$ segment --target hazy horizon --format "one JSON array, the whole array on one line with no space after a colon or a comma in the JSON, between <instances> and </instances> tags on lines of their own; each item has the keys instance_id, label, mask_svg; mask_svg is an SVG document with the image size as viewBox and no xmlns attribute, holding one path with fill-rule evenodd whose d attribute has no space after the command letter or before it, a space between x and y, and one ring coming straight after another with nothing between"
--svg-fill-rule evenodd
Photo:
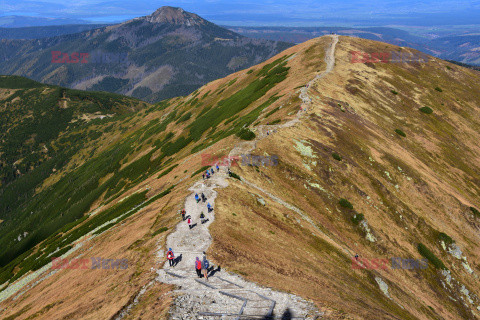
<instances>
[{"instance_id":1,"label":"hazy horizon","mask_svg":"<svg viewBox=\"0 0 480 320\"><path fill-rule=\"evenodd\" d=\"M300 27L334 25L377 26L386 26L395 25L428 27L432 26L480 24L480 1L410 1L400 2L392 0L367 2L355 0L347 2L334 0L319 2L304 0L295 1L287 0L256 2L258 1L238 1L234 3L225 0L175 1L147 1L143 0L132 2L124 0L118 1L109 1L87 0L65 4L64 1L56 0L33 1L27 0L11 1L1 0L0 19L12 16L24 16L35 18L63 19L53 24L58 24L62 21L69 23L117 23L137 17L148 15L163 6L169 6L180 7L187 11L195 13L208 20L217 24L233 26L279 26Z\"/></svg>"}]
</instances>

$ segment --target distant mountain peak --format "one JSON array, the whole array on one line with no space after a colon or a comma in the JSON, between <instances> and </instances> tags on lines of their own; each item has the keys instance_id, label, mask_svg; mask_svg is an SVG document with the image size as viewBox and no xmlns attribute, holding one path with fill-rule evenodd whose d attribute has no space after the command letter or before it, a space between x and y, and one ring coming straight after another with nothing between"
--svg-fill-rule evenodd
<instances>
[{"instance_id":1,"label":"distant mountain peak","mask_svg":"<svg viewBox=\"0 0 480 320\"><path fill-rule=\"evenodd\" d=\"M186 11L181 8L177 7L163 6L151 14L145 17L145 20L154 23L165 23L177 25L183 25L187 26L202 25L208 22L197 15Z\"/></svg>"}]
</instances>

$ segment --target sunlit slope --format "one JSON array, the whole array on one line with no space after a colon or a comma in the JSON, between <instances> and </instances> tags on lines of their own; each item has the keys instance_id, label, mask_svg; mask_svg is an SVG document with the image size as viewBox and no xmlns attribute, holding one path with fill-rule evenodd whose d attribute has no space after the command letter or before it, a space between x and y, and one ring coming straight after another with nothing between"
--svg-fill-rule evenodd
<instances>
[{"instance_id":1,"label":"sunlit slope","mask_svg":"<svg viewBox=\"0 0 480 320\"><path fill-rule=\"evenodd\" d=\"M144 107L138 112L111 118L107 117L89 122L92 130L98 133L94 142L86 143L65 164L37 182L26 175L24 179L35 184L35 196L19 203L16 209L20 215L31 213L35 217L30 224L20 224L4 236L5 243L9 244L9 250L3 256L2 280L10 282L10 287L5 289L4 293L13 290L11 284L21 276L47 266L52 256L60 255L76 248L75 244L89 234L103 232L128 216L135 214L170 192L182 175L182 185L190 183L200 175L191 175L202 167L202 150L212 146L219 141L225 141L229 144L242 137L248 139L251 133L246 127L252 124L263 110L272 110L281 103L291 104L290 109L296 112L295 102L299 98L289 92L305 82L301 76L295 81L286 82L293 59L287 60L295 54L294 50L275 57L266 63L211 83L189 96L167 100L155 105ZM320 43L310 57L313 61L315 54L323 55L323 48ZM15 218L7 219L1 225L15 225ZM136 192L128 201L116 202ZM309 67L313 73L317 66L313 64ZM184 193L176 192L174 197L181 197ZM190 161L187 167L181 164L185 161ZM168 174L172 169L177 175ZM41 245L36 244L45 239Z\"/></svg>"},{"instance_id":2,"label":"sunlit slope","mask_svg":"<svg viewBox=\"0 0 480 320\"><path fill-rule=\"evenodd\" d=\"M155 250L180 220L178 213L192 183L201 177L202 159L227 156L235 148L235 154L277 155L279 160L276 166L244 166L241 161L231 169L243 180L230 179L229 187L218 190L215 209L216 219L211 228L214 244L208 253L214 262L255 282L295 293L313 300L330 318L397 319L478 318L479 266L478 246L479 210L479 112L478 73L438 60L422 63L351 63L350 50L373 52L410 50L372 41L341 37L337 45L333 70L307 89L312 102L292 126L284 125L295 119L302 103L301 88L325 69L325 51L332 41L332 37L321 37L291 48L262 64L209 83L188 96L171 99L118 118L95 120L95 131L102 135L36 187L36 196L22 203L21 212L42 207L58 215L61 202L68 214L61 215L63 230L55 229L45 233L45 241L24 251L23 256L9 260L2 270L2 281L10 280L10 285L0 295L15 287L14 278L49 261L50 257L71 250L69 258L82 257L128 258L130 268L123 270L61 270L39 283L15 300L11 297L2 302L3 314L20 319L35 315L39 318L112 318L157 274L151 268L158 267ZM130 318L164 316L169 307L168 286L155 282L129 314ZM428 268L415 270L387 269L353 270L351 259L356 253L360 258L379 259L429 257ZM424 106L432 108L432 114L419 111Z\"/></svg>"},{"instance_id":3,"label":"sunlit slope","mask_svg":"<svg viewBox=\"0 0 480 320\"><path fill-rule=\"evenodd\" d=\"M313 102L308 115L294 127L282 129L257 143L254 155L279 155L279 165L267 167L240 166L236 171L246 182L231 186L217 202L219 219L213 230L214 244L211 253L224 264L241 272L250 279L309 297L325 308L335 308L333 314L368 319L425 319L429 318L472 319L479 316L479 238L480 150L477 142L480 138L479 73L433 58L427 63L351 63L351 51L376 52L407 52L412 50L371 41L341 37L335 54L336 62L334 70L310 89L309 95ZM406 265L400 269L390 260L396 257L407 259L429 258L427 269ZM369 270L353 270L351 258L357 253ZM379 269L378 261L371 265L371 259L389 259L386 270ZM298 212L282 204L278 198L297 208ZM318 39L306 43L314 45Z\"/></svg>"}]
</instances>

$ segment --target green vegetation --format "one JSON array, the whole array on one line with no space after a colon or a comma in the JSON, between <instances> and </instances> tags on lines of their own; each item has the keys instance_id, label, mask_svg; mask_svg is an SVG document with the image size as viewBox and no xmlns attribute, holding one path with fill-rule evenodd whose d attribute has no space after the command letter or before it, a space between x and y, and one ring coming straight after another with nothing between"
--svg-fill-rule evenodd
<instances>
[{"instance_id":1,"label":"green vegetation","mask_svg":"<svg viewBox=\"0 0 480 320\"><path fill-rule=\"evenodd\" d=\"M425 258L429 260L437 269L447 269L441 260L436 257L426 246L421 243L419 243L417 247L418 252Z\"/></svg>"},{"instance_id":2,"label":"green vegetation","mask_svg":"<svg viewBox=\"0 0 480 320\"><path fill-rule=\"evenodd\" d=\"M235 172L230 172L230 177L232 177L241 181L241 180L240 176L234 173Z\"/></svg>"},{"instance_id":3,"label":"green vegetation","mask_svg":"<svg viewBox=\"0 0 480 320\"><path fill-rule=\"evenodd\" d=\"M98 234L108 229L120 221L130 216L135 213L146 205L159 198L159 195L152 197L149 201L145 201L146 191L140 193L136 193L108 209L97 214L90 219L85 216L64 228L62 231L67 232L66 230L73 230L61 236L59 232L53 234L45 241L40 245L37 252L33 256L31 250L25 252L9 263L0 270L0 284L8 280L13 281L31 270L36 270L42 267L51 261L50 257L53 253L58 257L70 250L72 243L88 233L100 228L93 233ZM20 270L13 275L13 268L17 268ZM170 192L171 187L164 192ZM162 192L161 196L165 195Z\"/></svg>"},{"instance_id":4,"label":"green vegetation","mask_svg":"<svg viewBox=\"0 0 480 320\"><path fill-rule=\"evenodd\" d=\"M158 175L157 179L159 179L169 173L175 168L179 165L177 164L171 166L170 167L163 171Z\"/></svg>"},{"instance_id":5,"label":"green vegetation","mask_svg":"<svg viewBox=\"0 0 480 320\"><path fill-rule=\"evenodd\" d=\"M119 90L124 86L128 84L129 80L127 79L121 79L114 77L109 76L104 78L100 82L93 85L90 89L94 91L101 91L114 92Z\"/></svg>"},{"instance_id":6,"label":"green vegetation","mask_svg":"<svg viewBox=\"0 0 480 320\"><path fill-rule=\"evenodd\" d=\"M211 91L210 89L209 91L208 91L203 95L201 99L202 99L202 100L206 98Z\"/></svg>"},{"instance_id":7,"label":"green vegetation","mask_svg":"<svg viewBox=\"0 0 480 320\"><path fill-rule=\"evenodd\" d=\"M273 125L277 124L281 122L281 119L276 119L272 121L267 123L267 125Z\"/></svg>"},{"instance_id":8,"label":"green vegetation","mask_svg":"<svg viewBox=\"0 0 480 320\"><path fill-rule=\"evenodd\" d=\"M45 94L45 87L17 91L21 100L15 109L4 111L0 117L0 146L4 163L0 166L0 177L2 181L0 189L0 217L3 221L0 239L0 247L6 248L0 252L0 273L4 274L5 266L23 254L31 254L34 246L65 227L83 217L94 202L105 192L112 195L131 182L121 175L119 180L112 178L100 186L99 181L107 175L119 170L121 161L130 152L133 142L138 141L139 135L128 137L122 142L96 156L92 150L89 160L81 166L74 168L52 185L35 193L37 188L55 171L60 171L81 148L94 143L93 139L101 139L101 131L97 131L95 127L111 121L127 121L130 117L127 113L103 120L97 119L85 124L82 120L72 124L75 115L85 112L96 112L121 113L130 108L130 103L137 100L109 93L84 92L56 87L48 87L49 93ZM58 99L65 96L69 99L67 109L58 107ZM13 241L18 234L29 233L22 241ZM11 126L14 118L17 125ZM21 165L15 164L21 158Z\"/></svg>"},{"instance_id":9,"label":"green vegetation","mask_svg":"<svg viewBox=\"0 0 480 320\"><path fill-rule=\"evenodd\" d=\"M393 94L396 95L399 93L397 91L393 90L391 90L391 94L392 92Z\"/></svg>"},{"instance_id":10,"label":"green vegetation","mask_svg":"<svg viewBox=\"0 0 480 320\"><path fill-rule=\"evenodd\" d=\"M246 128L242 128L236 135L240 138L244 140L252 140L256 137L255 133L253 133L250 129Z\"/></svg>"},{"instance_id":11,"label":"green vegetation","mask_svg":"<svg viewBox=\"0 0 480 320\"><path fill-rule=\"evenodd\" d=\"M426 114L432 114L433 112L433 111L430 107L426 106L423 107L418 109L422 112Z\"/></svg>"},{"instance_id":12,"label":"green vegetation","mask_svg":"<svg viewBox=\"0 0 480 320\"><path fill-rule=\"evenodd\" d=\"M257 73L257 76L266 76L269 72L273 68L276 66L282 66L286 65L286 59L292 55L288 56L284 56L270 63L263 66L261 70Z\"/></svg>"},{"instance_id":13,"label":"green vegetation","mask_svg":"<svg viewBox=\"0 0 480 320\"><path fill-rule=\"evenodd\" d=\"M444 242L447 246L453 244L453 242L454 242L452 238L446 234L442 232L441 231L438 235L438 238L439 240Z\"/></svg>"},{"instance_id":14,"label":"green vegetation","mask_svg":"<svg viewBox=\"0 0 480 320\"><path fill-rule=\"evenodd\" d=\"M277 107L275 108L269 112L265 115L265 118L267 118L271 115L276 112L281 108L279 107Z\"/></svg>"},{"instance_id":15,"label":"green vegetation","mask_svg":"<svg viewBox=\"0 0 480 320\"><path fill-rule=\"evenodd\" d=\"M342 158L338 153L334 152L333 151L332 156L335 160L340 161L342 160Z\"/></svg>"},{"instance_id":16,"label":"green vegetation","mask_svg":"<svg viewBox=\"0 0 480 320\"><path fill-rule=\"evenodd\" d=\"M13 115L0 114L0 141L11 143L11 147L0 144L2 158L11 159L12 168L2 164L0 171L0 207L1 229L5 231L0 238L0 246L7 249L0 251L0 284L45 263L47 256L55 250L68 251L72 242L89 232L101 233L116 225L121 220L138 211L156 197L147 200L145 192L138 193L91 217L86 214L100 198L105 206L147 177L162 170L158 177L164 176L177 165L164 169L177 153L201 138L208 131L208 140L196 145L194 149L200 150L224 138L235 134L242 139L255 139L255 134L247 127L259 118L259 113L279 98L274 95L257 107L240 117L240 112L250 106L287 77L288 69L283 57L259 71L260 76L216 104L204 107L201 114L188 125L185 133L179 136L166 130L175 120L179 123L192 119L192 112L181 113L181 109L173 110L162 117L156 117L132 133L126 133L139 122L132 121L131 110L142 108L143 114L161 111L169 107L175 100L165 100L151 107L132 99L109 93L92 92L50 87L51 94L42 94L46 87L24 79L18 82L0 76L5 86L33 86L28 90L19 90L1 103L9 103L18 96L28 109L17 108L15 117L23 115L24 126L11 126ZM79 114L96 112L117 114L112 118L92 120L88 123L81 120L73 121ZM98 152L101 141L103 146L109 132L122 134L121 139ZM43 189L38 188L55 171L62 172L57 179ZM187 103L192 109L200 107L198 90ZM70 161L77 151L88 149L75 164L70 165ZM228 118L231 127L214 131ZM21 242L12 240L24 232L29 232ZM117 85L116 79L107 79L102 85ZM64 96L67 108L58 103ZM233 173L232 177L241 180L239 176ZM21 175L11 174L20 171Z\"/></svg>"},{"instance_id":17,"label":"green vegetation","mask_svg":"<svg viewBox=\"0 0 480 320\"><path fill-rule=\"evenodd\" d=\"M11 89L27 89L41 87L45 87L46 85L27 78L19 76L0 76L0 88Z\"/></svg>"},{"instance_id":18,"label":"green vegetation","mask_svg":"<svg viewBox=\"0 0 480 320\"><path fill-rule=\"evenodd\" d=\"M247 127L251 125L255 120L257 120L261 112L262 111L273 103L281 97L274 95L273 96L269 98L266 102L262 103L259 107L256 108L246 115L242 116L239 120L234 123L235 128L243 127Z\"/></svg>"},{"instance_id":19,"label":"green vegetation","mask_svg":"<svg viewBox=\"0 0 480 320\"><path fill-rule=\"evenodd\" d=\"M196 118L188 127L190 131L189 137L196 141L200 140L204 132L211 128L216 127L225 120L233 117L263 96L277 84L285 79L288 73L289 68L285 67L286 63L281 63L276 66L272 65L270 69L266 70L263 69L259 72L262 76L256 79L243 88L239 90L225 99L219 101L217 105ZM236 133L241 130L244 124L239 122L235 127L225 133L224 137ZM277 60L277 63L283 60L283 58Z\"/></svg>"},{"instance_id":20,"label":"green vegetation","mask_svg":"<svg viewBox=\"0 0 480 320\"><path fill-rule=\"evenodd\" d=\"M340 206L345 208L352 209L353 209L353 205L346 199L342 198L340 198L339 202Z\"/></svg>"},{"instance_id":21,"label":"green vegetation","mask_svg":"<svg viewBox=\"0 0 480 320\"><path fill-rule=\"evenodd\" d=\"M351 220L353 224L358 225L363 219L364 221L364 215L362 214L355 214L355 215L351 217Z\"/></svg>"},{"instance_id":22,"label":"green vegetation","mask_svg":"<svg viewBox=\"0 0 480 320\"><path fill-rule=\"evenodd\" d=\"M192 177L196 175L205 171L211 167L212 166L206 165L208 166L204 166L198 170L194 172L191 176Z\"/></svg>"},{"instance_id":23,"label":"green vegetation","mask_svg":"<svg viewBox=\"0 0 480 320\"><path fill-rule=\"evenodd\" d=\"M237 78L234 79L228 82L227 87L228 87L234 84L237 80Z\"/></svg>"},{"instance_id":24,"label":"green vegetation","mask_svg":"<svg viewBox=\"0 0 480 320\"><path fill-rule=\"evenodd\" d=\"M443 91L440 87L436 86L438 87L435 87L435 90L439 92L443 92Z\"/></svg>"},{"instance_id":25,"label":"green vegetation","mask_svg":"<svg viewBox=\"0 0 480 320\"><path fill-rule=\"evenodd\" d=\"M226 125L231 122L235 120L240 116L238 115L236 115L228 119L224 122L224 125Z\"/></svg>"},{"instance_id":26,"label":"green vegetation","mask_svg":"<svg viewBox=\"0 0 480 320\"><path fill-rule=\"evenodd\" d=\"M192 113L190 112L188 112L186 113L178 119L176 123L178 124L179 123L184 122L190 119L192 115Z\"/></svg>"},{"instance_id":27,"label":"green vegetation","mask_svg":"<svg viewBox=\"0 0 480 320\"><path fill-rule=\"evenodd\" d=\"M168 227L161 227L152 234L152 237L154 237L159 234L167 231L168 229Z\"/></svg>"},{"instance_id":28,"label":"green vegetation","mask_svg":"<svg viewBox=\"0 0 480 320\"><path fill-rule=\"evenodd\" d=\"M252 74L250 73L254 72L254 69L249 69L251 70L247 71L247 74Z\"/></svg>"},{"instance_id":29,"label":"green vegetation","mask_svg":"<svg viewBox=\"0 0 480 320\"><path fill-rule=\"evenodd\" d=\"M399 129L395 129L395 132L399 135L403 137L406 137L406 135L403 131Z\"/></svg>"},{"instance_id":30,"label":"green vegetation","mask_svg":"<svg viewBox=\"0 0 480 320\"><path fill-rule=\"evenodd\" d=\"M480 211L478 210L474 207L470 207L470 209L474 215L475 216L478 218L480 218Z\"/></svg>"}]
</instances>

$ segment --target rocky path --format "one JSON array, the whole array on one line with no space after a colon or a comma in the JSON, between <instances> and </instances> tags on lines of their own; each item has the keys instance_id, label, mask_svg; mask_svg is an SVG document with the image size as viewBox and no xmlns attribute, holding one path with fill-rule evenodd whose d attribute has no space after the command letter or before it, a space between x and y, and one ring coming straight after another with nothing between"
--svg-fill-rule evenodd
<instances>
[{"instance_id":1,"label":"rocky path","mask_svg":"<svg viewBox=\"0 0 480 320\"><path fill-rule=\"evenodd\" d=\"M216 189L228 186L226 167L222 167L209 179L200 181L196 183L189 189L192 193L186 198L184 207L187 214L191 216L195 226L190 230L185 220L180 222L173 233L167 237L167 248L172 248L177 258L178 262L174 267L170 267L167 261L162 269L157 270L157 280L166 283L177 285L174 303L170 311L171 319L306 319L312 320L322 317L313 304L297 296L277 291L246 281L238 275L223 270L219 271L215 266L207 280L198 278L194 268L195 257L202 259L204 253L212 243L212 238L207 227L214 221L214 211L208 213L206 203L209 202L215 209ZM274 131L291 126L298 122L301 116L311 105L311 99L308 95L308 89L319 79L331 71L334 65L334 52L338 37L333 35L332 45L327 49L326 61L327 65L326 70L319 74L304 87L300 90L300 97L303 101L301 109L293 120L277 126L268 126L268 130ZM259 126L256 131L257 137L254 141L241 143L230 152L230 157L254 150L257 141L266 137L267 126ZM208 201L197 203L194 197L195 193L204 193ZM205 214L208 221L203 224L199 221L201 212ZM159 250L159 258L164 258L164 249Z\"/></svg>"},{"instance_id":2,"label":"rocky path","mask_svg":"<svg viewBox=\"0 0 480 320\"><path fill-rule=\"evenodd\" d=\"M190 230L185 220L178 224L175 231L167 238L167 247L172 248L179 262L173 268L166 263L163 269L158 270L157 280L179 286L175 291L176 297L171 312L171 319L262 319L266 317L272 319L289 312L295 317L302 319L315 319L318 315L313 305L302 299L290 294L278 292L246 281L239 276L224 270L219 271L216 265L212 271L208 280L198 278L194 268L195 257L201 258L212 242L208 227L214 220L214 212L207 213L206 203L208 202L214 207L217 193L214 189L228 186L226 168L222 168L209 179L198 182L189 189L193 193L185 201L185 211L191 216L195 226ZM201 194L203 192L207 198L207 202L201 202L197 203L194 197L195 193ZM205 214L208 221L201 225L200 218L201 211Z\"/></svg>"},{"instance_id":3,"label":"rocky path","mask_svg":"<svg viewBox=\"0 0 480 320\"><path fill-rule=\"evenodd\" d=\"M268 136L266 132L273 133L281 129L291 127L300 121L301 117L311 108L312 99L308 94L308 90L320 79L327 75L333 70L335 63L335 58L334 56L336 44L338 43L338 35L333 35L331 45L327 48L325 58L326 65L326 70L318 74L303 87L300 90L299 98L303 101L294 119L279 125L258 125L255 129L256 138L252 141L247 141L239 143L234 149L232 149L229 155L231 157L250 152L256 148L256 143Z\"/></svg>"}]
</instances>

